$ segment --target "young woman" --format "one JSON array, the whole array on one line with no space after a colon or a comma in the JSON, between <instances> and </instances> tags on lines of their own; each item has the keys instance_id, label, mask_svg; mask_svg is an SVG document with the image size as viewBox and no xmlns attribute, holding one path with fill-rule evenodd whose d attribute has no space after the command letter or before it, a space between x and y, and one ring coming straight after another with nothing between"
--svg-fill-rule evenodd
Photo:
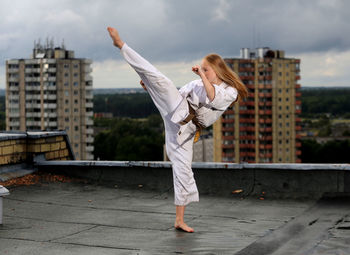
<instances>
[{"instance_id":1,"label":"young woman","mask_svg":"<svg viewBox=\"0 0 350 255\"><path fill-rule=\"evenodd\" d=\"M141 79L141 85L147 90L160 113L163 119L165 127L165 141L167 154L172 163L176 213L175 228L188 232L193 232L195 231L184 222L184 214L186 205L192 202L199 202L198 192L191 167L193 151L193 142L198 136L200 129L212 125L222 114L229 106L239 98L243 98L247 96L247 89L236 74L228 67L220 56L215 54L211 54L205 57L202 61L201 66L196 65L192 67L192 71L201 78L191 82L178 90L172 82L147 61L122 41L117 30L113 28L109 27L107 29L113 41L114 45L120 49L121 53L125 59L138 74Z\"/></svg>"}]
</instances>

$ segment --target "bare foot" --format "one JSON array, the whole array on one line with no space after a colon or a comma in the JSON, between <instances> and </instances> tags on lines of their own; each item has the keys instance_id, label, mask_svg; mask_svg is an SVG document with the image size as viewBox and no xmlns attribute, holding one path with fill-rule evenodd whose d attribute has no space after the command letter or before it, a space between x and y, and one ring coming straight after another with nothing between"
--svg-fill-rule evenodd
<instances>
[{"instance_id":1,"label":"bare foot","mask_svg":"<svg viewBox=\"0 0 350 255\"><path fill-rule=\"evenodd\" d=\"M115 28L109 27L107 29L113 41L113 44L117 47L121 49L124 44L124 43L121 39L118 32Z\"/></svg>"},{"instance_id":2,"label":"bare foot","mask_svg":"<svg viewBox=\"0 0 350 255\"><path fill-rule=\"evenodd\" d=\"M180 222L175 222L174 227L176 228L174 229L181 230L186 232L193 233L194 231L194 229L190 227L185 223L184 222L178 223Z\"/></svg>"}]
</instances>

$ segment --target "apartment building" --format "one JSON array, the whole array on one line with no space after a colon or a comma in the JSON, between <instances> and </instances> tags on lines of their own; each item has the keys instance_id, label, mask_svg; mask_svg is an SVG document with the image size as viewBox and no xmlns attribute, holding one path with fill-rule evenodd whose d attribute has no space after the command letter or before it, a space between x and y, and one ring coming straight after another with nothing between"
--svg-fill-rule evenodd
<instances>
[{"instance_id":1,"label":"apartment building","mask_svg":"<svg viewBox=\"0 0 350 255\"><path fill-rule=\"evenodd\" d=\"M91 66L92 61L88 59L74 58L74 51L66 50L64 46L54 48L52 41L44 46L36 42L33 51L32 57L27 59L12 59L6 61L6 130L66 130L69 137L72 148L75 154L76 159L93 159L93 101L93 95L92 88L93 82L91 74L92 70Z\"/></svg>"},{"instance_id":2,"label":"apartment building","mask_svg":"<svg viewBox=\"0 0 350 255\"><path fill-rule=\"evenodd\" d=\"M300 88L300 59L286 58L283 51L266 48L260 48L254 49L242 48L240 58L226 58L226 62L240 77L249 90L248 98L231 106L213 126L214 146L214 161L225 162L274 163L300 163L301 148L299 131L301 130L299 114L301 113Z\"/></svg>"}]
</instances>

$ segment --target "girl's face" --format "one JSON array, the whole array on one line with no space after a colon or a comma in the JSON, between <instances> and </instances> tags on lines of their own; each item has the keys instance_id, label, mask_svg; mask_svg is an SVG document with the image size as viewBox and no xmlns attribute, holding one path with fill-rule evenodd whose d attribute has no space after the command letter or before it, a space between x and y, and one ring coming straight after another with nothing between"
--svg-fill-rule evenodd
<instances>
[{"instance_id":1,"label":"girl's face","mask_svg":"<svg viewBox=\"0 0 350 255\"><path fill-rule=\"evenodd\" d=\"M217 76L215 72L211 66L208 63L205 59L203 59L201 65L202 72L203 72L208 80L211 84L216 84L218 85L220 80Z\"/></svg>"}]
</instances>

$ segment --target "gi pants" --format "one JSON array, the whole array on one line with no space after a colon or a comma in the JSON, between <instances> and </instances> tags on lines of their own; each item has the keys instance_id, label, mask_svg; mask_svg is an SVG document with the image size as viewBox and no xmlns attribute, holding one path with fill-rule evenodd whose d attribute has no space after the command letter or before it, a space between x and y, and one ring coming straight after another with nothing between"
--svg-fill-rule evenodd
<instances>
[{"instance_id":1,"label":"gi pants","mask_svg":"<svg viewBox=\"0 0 350 255\"><path fill-rule=\"evenodd\" d=\"M180 129L180 125L170 120L171 119L176 109L184 99L180 94L178 90L172 82L152 65L126 44L125 43L120 51L125 59L138 74L145 85L154 103L158 109L163 119L165 127L165 141L167 154L172 163L175 201L175 205L186 205L192 202L199 202L199 197L197 187L194 178L191 166L193 153L193 141L196 128L194 124L190 122L191 128L187 128L185 132L189 132L188 137L183 143L179 144L177 137Z\"/></svg>"}]
</instances>

